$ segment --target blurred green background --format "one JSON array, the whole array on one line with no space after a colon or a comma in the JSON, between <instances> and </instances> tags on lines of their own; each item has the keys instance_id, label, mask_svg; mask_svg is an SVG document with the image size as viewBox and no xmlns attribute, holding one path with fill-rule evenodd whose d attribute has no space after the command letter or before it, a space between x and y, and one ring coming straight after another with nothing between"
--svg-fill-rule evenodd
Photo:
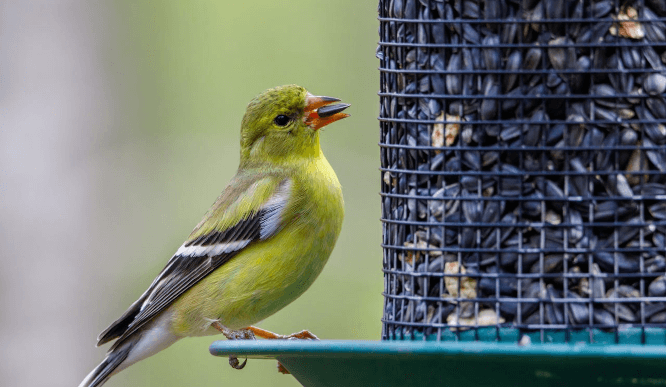
<instances>
[{"instance_id":1,"label":"blurred green background","mask_svg":"<svg viewBox=\"0 0 666 387\"><path fill-rule=\"evenodd\" d=\"M75 386L102 359L107 348L94 349L95 337L143 292L234 174L238 164L240 120L250 99L269 87L296 82L315 94L337 97L350 104L351 117L323 129L322 145L344 188L346 215L342 233L325 271L305 295L258 326L285 334L308 328L323 339L380 339L382 298L381 243L377 130L379 76L374 55L377 39L376 2L368 1L252 1L129 2L43 1L8 2L0 8L0 211L0 259L4 269L0 275L0 341L4 346L0 360L0 378L8 385L37 386ZM274 361L249 361L244 371L231 370L226 359L209 356L208 345L222 336L185 340L111 378L107 386L298 386L294 378L278 374Z\"/></svg>"}]
</instances>

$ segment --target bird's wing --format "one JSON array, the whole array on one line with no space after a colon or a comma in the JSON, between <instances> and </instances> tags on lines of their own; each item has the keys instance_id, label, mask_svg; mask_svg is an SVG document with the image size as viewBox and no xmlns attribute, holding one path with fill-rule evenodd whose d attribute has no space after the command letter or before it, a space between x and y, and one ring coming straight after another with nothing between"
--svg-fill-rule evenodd
<instances>
[{"instance_id":1,"label":"bird's wing","mask_svg":"<svg viewBox=\"0 0 666 387\"><path fill-rule=\"evenodd\" d=\"M285 209L290 202L292 183L290 179L273 175L253 176L241 176L236 177L220 196L191 234L140 298L117 320L98 336L98 346L119 337L117 344L136 331L155 316L164 310L181 295L199 281L232 258L250 244L267 239L274 235L283 227Z\"/></svg>"}]
</instances>

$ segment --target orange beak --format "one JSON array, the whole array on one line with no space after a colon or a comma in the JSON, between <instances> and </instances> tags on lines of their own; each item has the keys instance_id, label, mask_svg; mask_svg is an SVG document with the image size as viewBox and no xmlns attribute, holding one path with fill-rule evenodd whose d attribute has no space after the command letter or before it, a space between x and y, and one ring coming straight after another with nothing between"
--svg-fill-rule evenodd
<instances>
[{"instance_id":1,"label":"orange beak","mask_svg":"<svg viewBox=\"0 0 666 387\"><path fill-rule=\"evenodd\" d=\"M339 104L331 105L332 103L341 101L340 99L322 96L314 96L308 92L306 98L306 105L304 111L304 123L313 129L317 130L329 124L341 119L348 117L349 115L341 112L350 106L350 104Z\"/></svg>"}]
</instances>

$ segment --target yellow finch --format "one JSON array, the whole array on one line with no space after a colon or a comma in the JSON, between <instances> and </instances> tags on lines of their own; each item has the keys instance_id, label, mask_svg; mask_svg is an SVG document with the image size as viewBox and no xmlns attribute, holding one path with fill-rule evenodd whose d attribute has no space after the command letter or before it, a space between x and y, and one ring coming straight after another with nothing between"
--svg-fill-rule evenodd
<instances>
[{"instance_id":1,"label":"yellow finch","mask_svg":"<svg viewBox=\"0 0 666 387\"><path fill-rule=\"evenodd\" d=\"M337 240L343 219L343 199L339 180L320 149L319 128L348 116L341 112L350 105L333 103L340 100L330 97L314 96L300 86L288 85L267 90L250 102L241 123L241 146L240 165L235 176L187 239L179 248L150 286L126 312L98 336L98 346L116 339L104 360L85 378L80 387L100 386L112 375L133 364L166 348L183 337L210 335L222 332L229 338L245 338L257 336L268 338L289 337L314 338L306 331L290 336L280 336L251 326L276 312L300 296L313 282L322 270ZM230 359L230 363L240 369L237 359Z\"/></svg>"}]
</instances>

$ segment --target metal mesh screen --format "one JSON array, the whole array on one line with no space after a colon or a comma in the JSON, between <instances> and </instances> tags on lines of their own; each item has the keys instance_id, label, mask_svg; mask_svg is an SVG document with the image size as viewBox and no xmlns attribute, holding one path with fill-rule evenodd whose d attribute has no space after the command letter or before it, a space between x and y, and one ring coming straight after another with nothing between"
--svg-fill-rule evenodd
<instances>
[{"instance_id":1,"label":"metal mesh screen","mask_svg":"<svg viewBox=\"0 0 666 387\"><path fill-rule=\"evenodd\" d=\"M379 0L380 118L381 184L385 289L383 339L459 339L464 333L478 340L481 332L490 332L490 339L501 339L503 328L535 333L542 342L553 332L563 332L563 341L571 341L572 334L581 332L593 342L595 331L613 335L616 343L622 330L637 329L643 341L648 330L666 327L666 201L666 1L498 0Z\"/></svg>"}]
</instances>

